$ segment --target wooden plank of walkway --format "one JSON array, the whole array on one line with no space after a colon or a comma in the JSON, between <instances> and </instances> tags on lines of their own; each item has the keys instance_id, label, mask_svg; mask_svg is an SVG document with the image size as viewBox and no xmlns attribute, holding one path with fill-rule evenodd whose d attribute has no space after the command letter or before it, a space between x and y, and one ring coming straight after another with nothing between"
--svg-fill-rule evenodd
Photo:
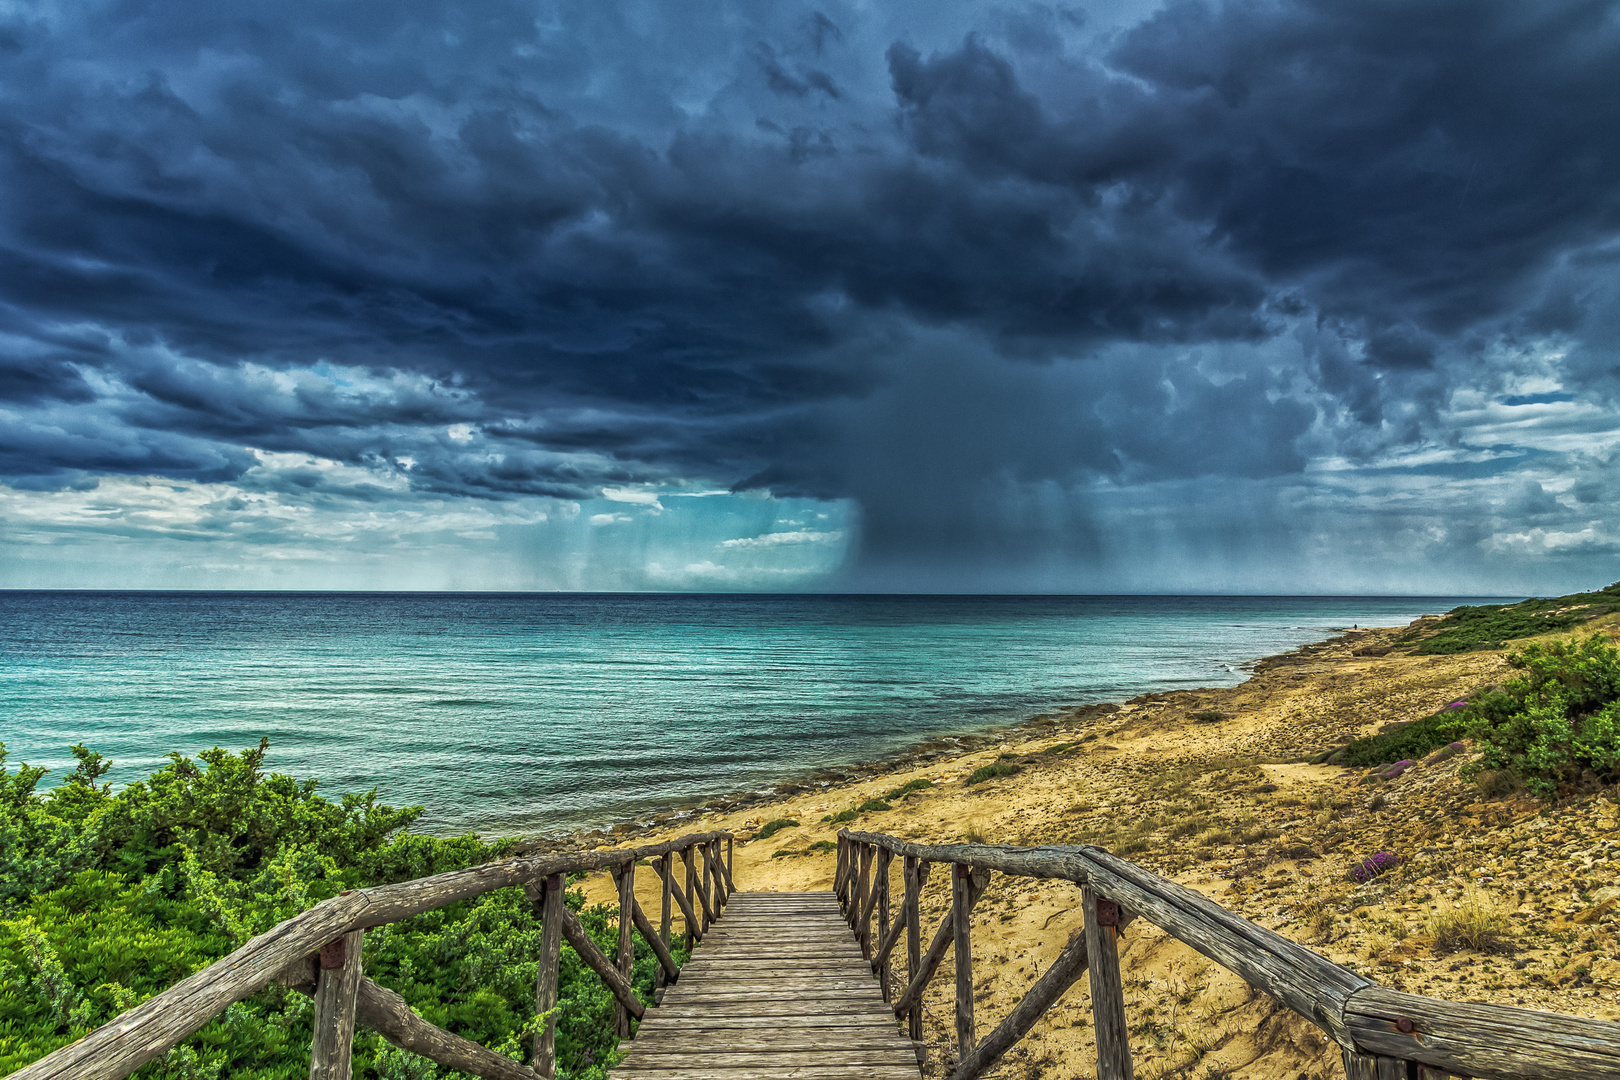
<instances>
[{"instance_id":1,"label":"wooden plank of walkway","mask_svg":"<svg viewBox=\"0 0 1620 1080\"><path fill-rule=\"evenodd\" d=\"M721 918L705 937L658 1008L648 1010L634 1040L621 1043L629 1054L610 1074L610 1080L918 1080L920 1074L913 1043L903 1035L831 893L740 893L733 894Z\"/></svg>"}]
</instances>

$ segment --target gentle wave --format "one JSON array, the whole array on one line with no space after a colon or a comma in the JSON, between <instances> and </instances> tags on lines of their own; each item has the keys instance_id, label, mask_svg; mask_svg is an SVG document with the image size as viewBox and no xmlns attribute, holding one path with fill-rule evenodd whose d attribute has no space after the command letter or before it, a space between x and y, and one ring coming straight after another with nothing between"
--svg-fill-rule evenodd
<instances>
[{"instance_id":1,"label":"gentle wave","mask_svg":"<svg viewBox=\"0 0 1620 1080\"><path fill-rule=\"evenodd\" d=\"M328 794L376 788L385 802L426 806L420 827L433 831L556 831L606 824L731 792L756 790L815 769L884 756L932 736L1018 722L1057 706L1115 700L1150 691L1240 682L1255 659L1323 638L1349 624L1390 625L1481 598L955 597L0 592L0 736L12 760L71 770L67 745L82 742L116 762L110 779L126 784L162 764L171 749L190 755L214 745L240 749L269 736L273 770L319 779Z\"/></svg>"}]
</instances>

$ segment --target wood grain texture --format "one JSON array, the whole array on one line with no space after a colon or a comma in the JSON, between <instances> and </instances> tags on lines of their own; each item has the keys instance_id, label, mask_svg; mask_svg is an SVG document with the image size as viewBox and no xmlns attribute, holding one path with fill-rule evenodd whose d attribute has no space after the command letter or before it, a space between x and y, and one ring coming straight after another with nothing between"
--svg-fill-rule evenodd
<instances>
[{"instance_id":1,"label":"wood grain texture","mask_svg":"<svg viewBox=\"0 0 1620 1080\"><path fill-rule=\"evenodd\" d=\"M719 875L722 879L725 892L725 900L729 902L730 895L736 891L731 875L730 858L730 840L725 840L726 850L722 855L721 848L722 841L717 839L713 843L716 857L715 862Z\"/></svg>"},{"instance_id":2,"label":"wood grain texture","mask_svg":"<svg viewBox=\"0 0 1620 1080\"><path fill-rule=\"evenodd\" d=\"M671 942L672 912L672 893L670 879L670 856L666 854L658 858L653 864L655 871L660 879L661 891L660 922L658 936L665 946L665 952L668 953ZM668 972L660 956L660 967L655 973L655 988L662 988L672 976Z\"/></svg>"},{"instance_id":3,"label":"wood grain texture","mask_svg":"<svg viewBox=\"0 0 1620 1080\"><path fill-rule=\"evenodd\" d=\"M949 1075L949 1080L974 1080L995 1065L1005 1053L1023 1037L1086 969L1088 960L1086 938L1083 933L1075 936L1014 1008L984 1040L962 1054L956 1067Z\"/></svg>"},{"instance_id":4,"label":"wood grain texture","mask_svg":"<svg viewBox=\"0 0 1620 1080\"><path fill-rule=\"evenodd\" d=\"M861 886L863 894L862 906L855 930L864 954L870 958L874 948L871 930L872 919L880 897L877 874L882 868L876 856L878 849L868 846L864 850L861 868Z\"/></svg>"},{"instance_id":5,"label":"wood grain texture","mask_svg":"<svg viewBox=\"0 0 1620 1080\"><path fill-rule=\"evenodd\" d=\"M309 1080L350 1080L352 1073L352 1045L356 1022L356 1000L362 976L362 951L364 931L356 930L347 933L322 950L315 1002ZM335 952L335 966L328 966L329 951Z\"/></svg>"},{"instance_id":6,"label":"wood grain texture","mask_svg":"<svg viewBox=\"0 0 1620 1080\"><path fill-rule=\"evenodd\" d=\"M393 1044L452 1069L489 1080L537 1080L540 1074L502 1055L431 1024L409 1008L402 996L363 977L357 990L356 1015L359 1025L375 1030ZM281 982L293 989L310 996L315 995L317 972L312 963L298 965L284 973Z\"/></svg>"},{"instance_id":7,"label":"wood grain texture","mask_svg":"<svg viewBox=\"0 0 1620 1080\"><path fill-rule=\"evenodd\" d=\"M856 842L884 846L898 854L912 854L922 859L962 862L1025 877L1066 879L1081 885L1091 883L1101 892L1237 974L1254 987L1276 998L1327 1031L1343 1048L1357 1048L1344 1021L1344 1007L1351 994L1371 982L1278 934L1236 915L1198 893L1093 846L1012 847L997 845L920 845L884 835L844 830Z\"/></svg>"},{"instance_id":8,"label":"wood grain texture","mask_svg":"<svg viewBox=\"0 0 1620 1080\"><path fill-rule=\"evenodd\" d=\"M703 927L705 932L719 919L719 912L711 891L711 880L712 874L709 864L711 854L707 843L695 845L692 849L697 866L696 883L697 895L702 908Z\"/></svg>"},{"instance_id":9,"label":"wood grain texture","mask_svg":"<svg viewBox=\"0 0 1620 1080\"><path fill-rule=\"evenodd\" d=\"M920 893L927 874L928 865L909 855L904 857L903 869L904 881L903 917L905 921L907 946L907 986L916 978L921 966ZM903 1013L908 1017L908 1036L920 1044L923 1037L921 1003L919 998Z\"/></svg>"},{"instance_id":10,"label":"wood grain texture","mask_svg":"<svg viewBox=\"0 0 1620 1080\"><path fill-rule=\"evenodd\" d=\"M1093 888L1087 886L1082 888L1083 936L1089 962L1089 976L1097 1056L1097 1080L1133 1080L1133 1070L1124 1007L1123 992L1113 920L1099 919L1099 908L1105 901Z\"/></svg>"},{"instance_id":11,"label":"wood grain texture","mask_svg":"<svg viewBox=\"0 0 1620 1080\"><path fill-rule=\"evenodd\" d=\"M403 997L368 980L362 980L358 994L357 1013L359 1021L396 1045L454 1070L489 1080L535 1080L539 1074L513 1060L429 1023L409 1008Z\"/></svg>"},{"instance_id":12,"label":"wood grain texture","mask_svg":"<svg viewBox=\"0 0 1620 1080\"><path fill-rule=\"evenodd\" d=\"M736 893L727 908L725 929L716 928L689 961L657 1010L649 1010L623 1063L610 1074L621 1078L753 1076L823 1080L866 1074L918 1080L914 1045L897 1032L892 1013L882 1002L876 981L831 893L783 895ZM784 937L779 931L785 918L791 919L798 932Z\"/></svg>"},{"instance_id":13,"label":"wood grain texture","mask_svg":"<svg viewBox=\"0 0 1620 1080\"><path fill-rule=\"evenodd\" d=\"M943 917L926 952L922 957L920 967L902 993L893 1004L894 1013L899 1016L921 1002L921 994L933 977L953 939L956 914L953 897L953 907ZM969 909L979 900L989 876L977 874L969 880Z\"/></svg>"},{"instance_id":14,"label":"wood grain texture","mask_svg":"<svg viewBox=\"0 0 1620 1080\"><path fill-rule=\"evenodd\" d=\"M540 951L537 964L536 1015L543 1015L556 1008L558 997L558 984L565 883L565 875L557 874L542 879L539 904L542 933ZM533 1036L533 1059L536 1072L550 1080L555 1076L555 1016L550 1016Z\"/></svg>"},{"instance_id":15,"label":"wood grain texture","mask_svg":"<svg viewBox=\"0 0 1620 1080\"><path fill-rule=\"evenodd\" d=\"M1344 1018L1361 1052L1411 1060L1456 1073L1499 1080L1620 1080L1620 1024L1534 1010L1441 1000L1370 985L1351 996ZM1400 1032L1395 1023L1403 1018L1413 1021L1412 1033Z\"/></svg>"},{"instance_id":16,"label":"wood grain texture","mask_svg":"<svg viewBox=\"0 0 1620 1080\"><path fill-rule=\"evenodd\" d=\"M955 971L955 998L954 1015L958 1057L966 1058L976 1045L971 948L971 867L965 864L955 864L952 868L952 913L953 959Z\"/></svg>"},{"instance_id":17,"label":"wood grain texture","mask_svg":"<svg viewBox=\"0 0 1620 1080\"><path fill-rule=\"evenodd\" d=\"M652 949L659 962L658 973L666 977L666 982L672 982L679 977L679 969L670 951L664 941L664 935L655 929L632 893L631 901L634 924Z\"/></svg>"},{"instance_id":18,"label":"wood grain texture","mask_svg":"<svg viewBox=\"0 0 1620 1080\"><path fill-rule=\"evenodd\" d=\"M675 856L666 856L670 860L660 872L664 878L664 886L668 898L672 898L681 912L684 923L684 931L687 949L689 952L696 941L703 940L699 920L695 914L689 899L690 890L681 886L677 880L678 874L673 860Z\"/></svg>"},{"instance_id":19,"label":"wood grain texture","mask_svg":"<svg viewBox=\"0 0 1620 1080\"><path fill-rule=\"evenodd\" d=\"M618 971L627 985L633 978L634 954L634 914L638 910L634 895L634 878L636 863L632 860L612 870L617 885L619 910L617 948L615 957ZM616 1008L615 1023L617 1035L622 1039L631 1036L631 1018L621 1000Z\"/></svg>"},{"instance_id":20,"label":"wood grain texture","mask_svg":"<svg viewBox=\"0 0 1620 1080\"><path fill-rule=\"evenodd\" d=\"M564 937L589 967L598 974L608 986L621 1006L632 1016L638 1019L644 1015L645 1009L628 981L598 947L572 912L564 906L561 917Z\"/></svg>"}]
</instances>

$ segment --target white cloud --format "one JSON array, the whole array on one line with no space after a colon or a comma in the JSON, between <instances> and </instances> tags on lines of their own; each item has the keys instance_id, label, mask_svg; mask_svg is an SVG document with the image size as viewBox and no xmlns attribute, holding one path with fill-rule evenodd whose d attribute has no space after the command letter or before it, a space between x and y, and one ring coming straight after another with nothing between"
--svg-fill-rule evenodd
<instances>
[{"instance_id":1,"label":"white cloud","mask_svg":"<svg viewBox=\"0 0 1620 1080\"><path fill-rule=\"evenodd\" d=\"M637 488L602 488L602 496L609 501L646 506L662 510L663 508L659 500L659 493L653 490Z\"/></svg>"},{"instance_id":2,"label":"white cloud","mask_svg":"<svg viewBox=\"0 0 1620 1080\"><path fill-rule=\"evenodd\" d=\"M730 539L721 542L720 546L729 548L770 547L785 545L810 544L829 544L841 541L846 534L841 530L827 531L796 530L768 533L753 537Z\"/></svg>"},{"instance_id":3,"label":"white cloud","mask_svg":"<svg viewBox=\"0 0 1620 1080\"><path fill-rule=\"evenodd\" d=\"M593 526L602 526L620 523L626 523L633 520L629 515L618 513L599 513L589 517L589 523Z\"/></svg>"}]
</instances>

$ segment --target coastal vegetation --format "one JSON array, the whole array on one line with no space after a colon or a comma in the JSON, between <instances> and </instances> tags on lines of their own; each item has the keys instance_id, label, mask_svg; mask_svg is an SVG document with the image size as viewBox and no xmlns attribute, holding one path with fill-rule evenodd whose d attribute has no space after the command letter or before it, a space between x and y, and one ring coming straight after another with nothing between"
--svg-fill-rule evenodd
<instances>
[{"instance_id":1,"label":"coastal vegetation","mask_svg":"<svg viewBox=\"0 0 1620 1080\"><path fill-rule=\"evenodd\" d=\"M1417 642L1414 652L1419 655L1444 655L1477 650L1503 648L1507 642L1569 629L1620 609L1620 581L1595 592L1572 594L1555 598L1533 598L1513 604L1457 607L1438 621L1417 624L1396 639L1397 645Z\"/></svg>"},{"instance_id":2,"label":"coastal vegetation","mask_svg":"<svg viewBox=\"0 0 1620 1080\"><path fill-rule=\"evenodd\" d=\"M973 771L963 782L967 785L974 785L992 779L1013 775L1020 771L1019 766L1003 762L999 762L983 766Z\"/></svg>"},{"instance_id":3,"label":"coastal vegetation","mask_svg":"<svg viewBox=\"0 0 1620 1080\"><path fill-rule=\"evenodd\" d=\"M77 770L47 792L38 789L47 769L25 765L8 769L0 745L0 1074L7 1073L73 1040L312 904L348 889L397 882L488 861L510 850L510 841L426 837L405 831L421 810L380 805L373 793L329 799L317 793L317 781L264 772L267 741L238 754L215 748L192 759L176 754L150 777L114 793L103 780L110 765L101 755L76 745ZM505 889L368 932L364 945L367 974L398 992L427 1020L516 1058L525 1059L535 1020L533 1006L540 926L521 890ZM192 1039L136 1075L171 1080L284 1080L307 1075L312 1005L306 996L273 986L229 1009ZM599 1080L614 1057L614 998L564 944L557 1015L558 1075L569 1080ZM437 1080L445 1071L362 1030L355 1040L355 1076L367 1080ZM604 950L616 943L617 910L587 905L577 888L566 901ZM651 1003L655 956L638 936L634 984Z\"/></svg>"},{"instance_id":4,"label":"coastal vegetation","mask_svg":"<svg viewBox=\"0 0 1620 1080\"><path fill-rule=\"evenodd\" d=\"M799 821L788 818L777 818L764 824L755 835L755 839L767 839L783 829L798 826Z\"/></svg>"},{"instance_id":5,"label":"coastal vegetation","mask_svg":"<svg viewBox=\"0 0 1620 1080\"><path fill-rule=\"evenodd\" d=\"M1359 739L1324 760L1339 764L1377 767L1374 775L1389 780L1417 758L1443 759L1459 753L1464 739L1473 739L1479 756L1464 767L1463 776L1473 778L1493 773L1486 782L1499 791L1520 786L1544 797L1620 781L1620 648L1601 634L1584 638L1531 642L1505 659L1520 675L1414 722L1394 725L1370 737Z\"/></svg>"}]
</instances>

